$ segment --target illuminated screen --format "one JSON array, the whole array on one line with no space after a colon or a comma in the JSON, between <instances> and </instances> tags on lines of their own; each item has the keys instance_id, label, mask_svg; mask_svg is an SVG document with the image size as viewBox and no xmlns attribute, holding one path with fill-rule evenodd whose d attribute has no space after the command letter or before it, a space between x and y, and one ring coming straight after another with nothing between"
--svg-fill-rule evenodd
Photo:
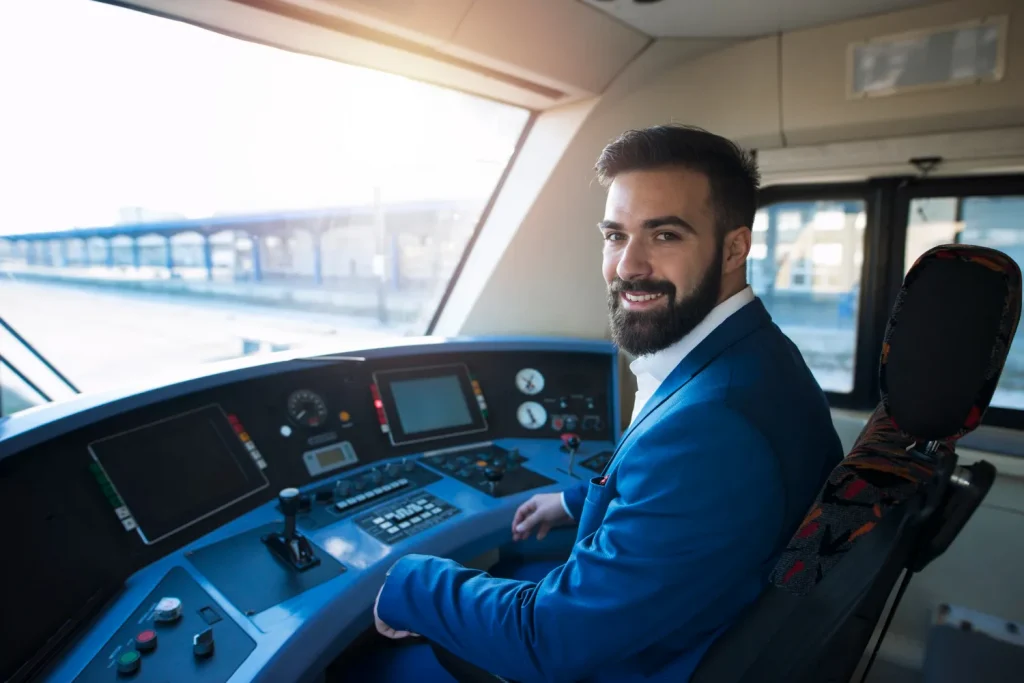
<instances>
[{"instance_id":1,"label":"illuminated screen","mask_svg":"<svg viewBox=\"0 0 1024 683\"><path fill-rule=\"evenodd\" d=\"M462 364L377 372L374 376L388 421L389 435L393 444L416 442L487 430L485 415L478 403L467 367Z\"/></svg>"},{"instance_id":2,"label":"illuminated screen","mask_svg":"<svg viewBox=\"0 0 1024 683\"><path fill-rule=\"evenodd\" d=\"M393 382L391 388L403 431L408 434L414 434L471 425L473 420L458 378L455 374L436 377Z\"/></svg>"},{"instance_id":3,"label":"illuminated screen","mask_svg":"<svg viewBox=\"0 0 1024 683\"><path fill-rule=\"evenodd\" d=\"M267 480L235 433L220 407L212 405L91 443L89 449L136 521L142 539L148 543L156 542L268 486Z\"/></svg>"}]
</instances>

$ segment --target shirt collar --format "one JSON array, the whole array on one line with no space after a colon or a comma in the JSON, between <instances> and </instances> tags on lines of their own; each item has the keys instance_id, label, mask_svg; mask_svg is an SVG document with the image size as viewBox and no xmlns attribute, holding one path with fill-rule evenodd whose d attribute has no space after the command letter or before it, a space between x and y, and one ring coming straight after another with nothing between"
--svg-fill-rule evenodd
<instances>
[{"instance_id":1,"label":"shirt collar","mask_svg":"<svg viewBox=\"0 0 1024 683\"><path fill-rule=\"evenodd\" d=\"M729 317L754 300L753 289L749 286L717 305L692 331L670 346L657 352L639 357L630 363L630 369L638 379L643 375L650 375L659 383L665 380L683 359Z\"/></svg>"}]
</instances>

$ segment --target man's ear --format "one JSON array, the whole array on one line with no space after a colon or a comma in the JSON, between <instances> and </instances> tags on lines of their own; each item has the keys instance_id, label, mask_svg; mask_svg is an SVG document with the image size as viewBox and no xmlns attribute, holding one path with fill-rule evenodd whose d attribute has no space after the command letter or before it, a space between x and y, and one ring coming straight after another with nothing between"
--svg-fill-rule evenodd
<instances>
[{"instance_id":1,"label":"man's ear","mask_svg":"<svg viewBox=\"0 0 1024 683\"><path fill-rule=\"evenodd\" d=\"M723 245L723 274L730 274L737 271L746 269L746 262L750 251L752 239L752 232L749 227L743 226L730 231L725 235Z\"/></svg>"}]
</instances>

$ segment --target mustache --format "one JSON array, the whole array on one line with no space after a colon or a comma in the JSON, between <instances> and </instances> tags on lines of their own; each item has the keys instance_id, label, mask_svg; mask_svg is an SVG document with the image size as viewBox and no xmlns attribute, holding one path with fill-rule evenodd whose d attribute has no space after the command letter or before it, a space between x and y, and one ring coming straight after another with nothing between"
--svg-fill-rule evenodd
<instances>
[{"instance_id":1,"label":"mustache","mask_svg":"<svg viewBox=\"0 0 1024 683\"><path fill-rule=\"evenodd\" d=\"M654 294L661 293L674 296L675 292L675 287L671 282L662 280L653 280L641 279L625 281L617 278L609 287L610 294L618 294L624 292L634 292L639 291Z\"/></svg>"}]
</instances>

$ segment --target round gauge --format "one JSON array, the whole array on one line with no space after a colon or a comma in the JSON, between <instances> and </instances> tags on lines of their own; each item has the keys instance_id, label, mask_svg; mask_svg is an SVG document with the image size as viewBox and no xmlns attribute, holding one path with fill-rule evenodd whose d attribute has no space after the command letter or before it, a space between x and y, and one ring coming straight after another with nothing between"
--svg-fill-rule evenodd
<instances>
[{"instance_id":1,"label":"round gauge","mask_svg":"<svg viewBox=\"0 0 1024 683\"><path fill-rule=\"evenodd\" d=\"M288 416L297 424L309 427L319 427L327 420L327 406L321 397L312 391L303 389L293 392L289 397L287 403Z\"/></svg>"},{"instance_id":2,"label":"round gauge","mask_svg":"<svg viewBox=\"0 0 1024 683\"><path fill-rule=\"evenodd\" d=\"M541 404L532 401L528 401L521 404L517 411L517 416L518 420L522 426L528 429L538 429L544 426L547 422L547 411Z\"/></svg>"},{"instance_id":3,"label":"round gauge","mask_svg":"<svg viewBox=\"0 0 1024 683\"><path fill-rule=\"evenodd\" d=\"M530 368L524 368L517 373L515 381L518 389L525 394L530 395L535 395L539 393L543 390L545 382L543 375L537 370Z\"/></svg>"}]
</instances>

